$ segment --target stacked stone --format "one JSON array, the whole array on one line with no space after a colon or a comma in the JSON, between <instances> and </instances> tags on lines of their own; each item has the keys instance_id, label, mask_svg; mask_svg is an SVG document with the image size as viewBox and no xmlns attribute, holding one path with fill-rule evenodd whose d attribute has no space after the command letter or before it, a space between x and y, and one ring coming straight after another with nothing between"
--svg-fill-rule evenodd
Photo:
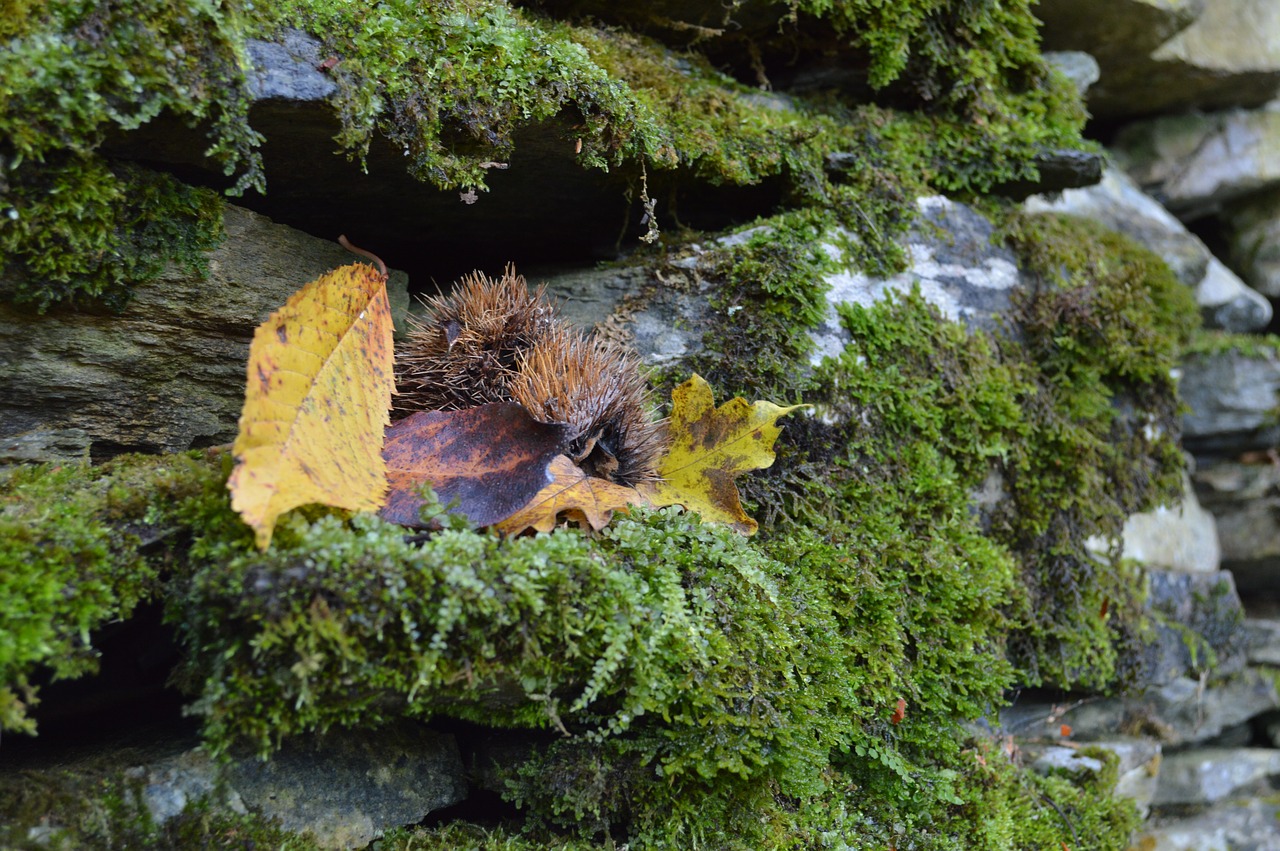
<instances>
[{"instance_id":1,"label":"stacked stone","mask_svg":"<svg viewBox=\"0 0 1280 851\"><path fill-rule=\"evenodd\" d=\"M1184 505L1131 520L1125 532L1125 552L1148 565L1152 607L1164 624L1151 648L1145 690L1132 696L1070 705L1031 702L1006 714L1012 729L1071 727L1074 738L1114 741L1122 758L1122 784L1151 815L1142 847L1160 851L1280 847L1271 789L1280 777L1280 719L1273 680L1280 662L1280 523L1280 352L1270 336L1274 302L1280 298L1280 5L1267 0L1181 2L1045 0L1038 8L1046 49L1085 52L1064 54L1076 68L1098 65L1087 99L1098 135L1107 141L1113 161L1100 185L1027 201L1029 208L1087 215L1130 235L1161 255L1181 280L1195 288L1208 327L1252 336L1228 338L1184 359L1181 386L1185 402L1184 445L1194 463ZM1212 637L1213 661L1187 656L1186 630ZM1072 755L1049 748L1038 757L1048 766Z\"/></svg>"},{"instance_id":2,"label":"stacked stone","mask_svg":"<svg viewBox=\"0 0 1280 851\"><path fill-rule=\"evenodd\" d=\"M1121 758L1117 790L1151 813L1145 849L1280 848L1270 786L1280 780L1280 704L1274 684L1280 656L1280 346L1257 335L1257 345L1234 344L1188 358L1183 366L1184 444L1194 460L1183 504L1132 518L1125 529L1124 554L1143 563L1150 581L1149 605L1159 625L1145 657L1142 690L1116 698L1021 699L1001 716L1000 732L1020 738L1022 752L1043 770L1098 771L1102 765L1073 749L1081 741L1103 743ZM1028 198L1028 211L1081 214L1124 232L1159 254L1197 297L1209 328L1258 335L1270 328L1280 277L1280 3L1268 0L1041 0L1045 46L1088 93L1099 134L1109 140L1114 162L1095 186ZM125 450L171 451L230 440L243 388L243 353L254 326L298 284L351 259L334 246L231 206L225 218L229 241L209 258L210 279L169 272L105 333L101 317L56 316L35 331L29 316L0 309L0 351L15 370L0 383L5 402L0 459L70 461ZM978 327L995 326L1021 280L1012 252L991 244L991 224L970 207L936 196L919 199L920 223L905 246L912 266L896 276L878 279L851 268L829 274L830 321L815 334L814 359L839 351L847 340L834 304L871 302L916 287L948 317ZM638 307L626 301L646 275L627 266L550 276L549 291L572 296L564 315L589 327L625 315L628 335L651 364L671 364L697 351L707 299L698 286L702 249L694 244L669 265L689 275L685 286L668 286ZM258 115L274 137L293 139L305 150L330 150L332 126L295 119L332 91L314 44L294 33L281 45L253 44ZM331 835L334 847L352 847L458 799L463 785L457 747L447 736L434 746L442 783L402 807L361 802L359 835L338 837L330 827L333 813L293 804L291 826ZM195 756L165 754L139 762L153 817L162 822L205 782ZM471 214L450 195L447 215L424 209L395 210L407 233L430 221L458 221ZM545 219L542 206L567 178L552 168L517 206ZM241 768L232 793L252 808L277 797L276 787L262 793L250 768ZM298 156L303 175L278 177L273 198L313 183L310 158ZM361 790L366 764L345 773L324 762L312 772ZM376 197L388 197L375 155L372 178L359 185ZM374 767L397 759L398 739L368 759ZM391 279L403 313L406 282L402 272ZM425 788L423 777L407 776L395 783ZM612 197L613 188L591 185L589 194ZM309 230L338 232L321 218ZM833 257L842 235L829 235ZM513 233L529 222L511 218Z\"/></svg>"}]
</instances>

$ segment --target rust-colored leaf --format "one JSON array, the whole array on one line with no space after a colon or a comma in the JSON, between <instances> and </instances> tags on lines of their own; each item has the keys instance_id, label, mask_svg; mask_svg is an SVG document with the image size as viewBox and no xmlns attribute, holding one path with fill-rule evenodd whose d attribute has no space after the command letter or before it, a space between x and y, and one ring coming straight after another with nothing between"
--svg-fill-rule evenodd
<instances>
[{"instance_id":1,"label":"rust-colored leaf","mask_svg":"<svg viewBox=\"0 0 1280 851\"><path fill-rule=\"evenodd\" d=\"M538 492L530 502L510 517L498 524L499 529L512 535L530 528L542 532L550 532L556 525L558 517L562 515L567 519L586 524L598 531L610 522L613 510L623 510L629 505L645 501L635 489L600 478L588 476L566 456L561 455L553 459L548 469L554 480Z\"/></svg>"},{"instance_id":2,"label":"rust-colored leaf","mask_svg":"<svg viewBox=\"0 0 1280 851\"><path fill-rule=\"evenodd\" d=\"M748 403L739 396L716 408L712 392L706 381L696 374L673 391L673 405L669 425L669 451L658 467L662 482L642 490L654 506L679 505L698 512L707 520L726 523L744 535L754 534L758 524L743 511L734 479L744 471L769 467L775 457L772 447L780 432L776 419L804 405L783 407L764 401Z\"/></svg>"},{"instance_id":3,"label":"rust-colored leaf","mask_svg":"<svg viewBox=\"0 0 1280 851\"><path fill-rule=\"evenodd\" d=\"M238 463L228 482L234 508L255 531L259 548L268 547L277 517L293 508L315 502L351 510L377 510L387 486L380 450L393 388L393 329L384 276L365 264L352 264L330 272L303 287L257 329L250 349L246 398L233 451Z\"/></svg>"},{"instance_id":4,"label":"rust-colored leaf","mask_svg":"<svg viewBox=\"0 0 1280 851\"><path fill-rule=\"evenodd\" d=\"M456 510L477 526L487 526L506 519L527 504L552 478L547 465L564 450L569 426L536 422L519 403L498 402L460 410L417 412L388 428L383 452L390 485L387 502L380 512L382 518L406 526L421 527L422 485L429 482L442 505L457 500Z\"/></svg>"}]
</instances>

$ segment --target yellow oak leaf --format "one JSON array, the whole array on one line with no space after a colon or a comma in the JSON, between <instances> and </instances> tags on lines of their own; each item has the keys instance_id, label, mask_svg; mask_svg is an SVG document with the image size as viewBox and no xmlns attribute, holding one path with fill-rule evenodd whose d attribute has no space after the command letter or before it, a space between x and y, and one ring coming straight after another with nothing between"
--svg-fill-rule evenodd
<instances>
[{"instance_id":1,"label":"yellow oak leaf","mask_svg":"<svg viewBox=\"0 0 1280 851\"><path fill-rule=\"evenodd\" d=\"M255 531L258 547L268 548L278 516L300 505L319 503L354 511L379 509L388 484L381 452L393 388L393 328L384 275L366 264L353 264L331 271L301 288L256 330L250 351L246 397L233 450L238 463L228 481L233 507Z\"/></svg>"},{"instance_id":2,"label":"yellow oak leaf","mask_svg":"<svg viewBox=\"0 0 1280 851\"><path fill-rule=\"evenodd\" d=\"M702 515L705 519L729 524L742 535L753 535L758 524L743 511L734 478L742 472L770 467L775 458L773 445L780 432L777 419L805 405L782 407L766 401L747 402L739 396L715 408L712 390L703 378L695 374L673 391L673 405L669 423L669 449L659 466L660 483L644 487L644 494L653 506L681 505Z\"/></svg>"},{"instance_id":3,"label":"yellow oak leaf","mask_svg":"<svg viewBox=\"0 0 1280 851\"><path fill-rule=\"evenodd\" d=\"M601 478L588 476L566 456L560 455L553 459L547 469L553 478L552 482L541 489L529 503L508 518L496 524L498 529L509 534L516 534L530 528L542 532L550 532L556 525L558 516L562 514L568 519L589 524L592 529L599 530L609 523L613 512L644 501L636 490Z\"/></svg>"}]
</instances>

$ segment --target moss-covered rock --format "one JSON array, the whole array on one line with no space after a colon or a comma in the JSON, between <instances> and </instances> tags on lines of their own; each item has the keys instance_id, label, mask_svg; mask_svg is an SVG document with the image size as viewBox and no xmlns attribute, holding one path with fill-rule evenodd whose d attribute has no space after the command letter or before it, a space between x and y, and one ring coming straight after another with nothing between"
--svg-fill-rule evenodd
<instances>
[{"instance_id":1,"label":"moss-covered rock","mask_svg":"<svg viewBox=\"0 0 1280 851\"><path fill-rule=\"evenodd\" d=\"M570 529L516 539L455 527L416 537L375 518L307 508L281 520L271 549L262 554L227 503L224 458L126 459L106 468L27 469L7 475L0 511L12 588L1 589L0 642L0 725L30 730L30 687L41 667L69 677L92 669L91 628L159 597L188 654L178 677L213 753L244 742L267 756L298 733L378 726L403 715L545 731L556 740L506 772L504 794L524 819L483 831L459 824L392 833L380 847L577 848L617 839L634 848L914 847L919 849L1125 847L1137 815L1110 795L1114 777L1038 777L1020 769L996 740L972 734L964 723L993 715L1011 685L1042 682L1107 690L1125 679L1142 626L1140 575L1117 558L1090 555L1086 538L1118 535L1125 515L1181 493L1172 359L1196 318L1194 306L1160 260L1112 234L1064 217L1027 218L987 204L1028 283L1001 333L955 324L914 292L839 311L849 345L814 368L808 334L830 318L825 279L838 261L880 275L903 265L902 237L929 192L979 193L1035 174L1037 157L1051 147L1079 148L1083 116L1071 87L1042 66L1027 3L758 3L789 28L784 35L709 42L683 54L635 32L493 0L358 5L298 0L264 9L157 0L126 9L83 2L35 6L9 24L15 54L39 71L9 96L3 118L23 131L0 147L16 220L37 224L2 234L14 262L34 271L43 244L76 245L29 301L123 296L142 272L113 260L86 267L121 230L123 169L96 158L106 129L127 133L162 112L212 123L213 159L239 170L242 188L261 177L245 94L244 41L296 25L324 43L343 151L361 161L386 137L415 179L475 201L533 127L556 138L578 167L617 174L647 216L643 236L657 238L655 198L678 198L680 186L775 186L788 203L753 230L704 250L686 282L709 306L698 350L655 377L668 386L696 368L719 392L814 405L787 425L774 469L743 484L762 531L751 541L674 510L635 511L594 535ZM772 73L792 37L855 63L855 83L766 96L716 67ZM153 223L178 195L166 190L125 220ZM241 827L211 816L190 836L209 842ZM65 198L25 190L66 179ZM141 826L137 844L159 844L169 835ZM64 110L48 108L66 90L86 93ZM17 61L0 64L0 88L19 73ZM149 224L122 230L151 240ZM148 50L127 50L144 33Z\"/></svg>"},{"instance_id":2,"label":"moss-covered rock","mask_svg":"<svg viewBox=\"0 0 1280 851\"><path fill-rule=\"evenodd\" d=\"M96 152L108 130L137 128L167 109L193 121L208 120L215 126L207 155L231 170L243 167L242 186L261 184L261 165L253 149L259 140L248 125L242 66L243 30L251 13L238 4L207 5L157 0L125 6L87 2L20 4L28 14L5 21L13 29L0 60L0 162L0 270L25 281L5 297L33 303L42 310L59 301L101 299L116 309L125 304L130 281L153 277L171 258L191 261L198 251L217 242L221 212L215 196L186 188L168 178L147 175L103 161Z\"/></svg>"},{"instance_id":3,"label":"moss-covered rock","mask_svg":"<svg viewBox=\"0 0 1280 851\"><path fill-rule=\"evenodd\" d=\"M283 829L277 821L214 805L213 796L191 801L182 813L160 823L152 816L146 778L128 767L132 760L144 757L144 749L111 752L109 759L80 760L69 766L0 773L0 843L15 851L76 851L83 848L140 849L268 847L282 851L318 851L325 846L317 842L312 834L299 834Z\"/></svg>"},{"instance_id":4,"label":"moss-covered rock","mask_svg":"<svg viewBox=\"0 0 1280 851\"><path fill-rule=\"evenodd\" d=\"M226 205L218 220L226 239L213 250L195 252L203 270L170 263L149 282L132 277L128 304L120 313L54 308L41 315L27 308L0 303L0 361L7 366L0 375L0 462L85 457L99 461L124 452L172 452L232 441L244 400L245 364L254 329L306 282L356 259L335 242L317 239L233 205ZM409 298L405 273L392 270L387 285L393 316L402 325Z\"/></svg>"},{"instance_id":5,"label":"moss-covered rock","mask_svg":"<svg viewBox=\"0 0 1280 851\"><path fill-rule=\"evenodd\" d=\"M918 184L963 194L1035 177L1038 159L1049 148L1079 148L1083 114L1071 85L1048 71L1035 50L1034 21L1023 4L983 4L956 13L933 1L888 17L872 3L804 4L778 8L784 17L800 12L805 32L863 52L874 86L910 94L868 98L851 93L767 95L714 69L703 49L678 54L635 33L583 22L569 23L498 0L450 0L423 14L414 3L381 3L372 11L322 0L303 0L264 7L232 3L211 7L182 0L153 0L124 9L90 2L53 3L12 22L12 46L0 64L4 228L0 232L8 266L32 278L15 296L44 307L60 301L102 298L119 307L132 280L147 277L130 245L149 246L164 228L189 228L206 218L170 187L148 196L97 156L108 137L112 150L153 161L169 155L153 138L131 152L128 135L164 116L201 124L209 139L205 155L178 157L184 169L214 166L208 182L225 184L223 170L236 179L231 190L267 190L251 118L246 45L251 38L277 38L285 26L300 27L323 41L324 67L337 86L328 105L341 151L362 161L376 142L430 188L405 184L404 194L425 196L447 188L452 208L413 202L398 210L403 237L429 229L459 203L479 197L530 132L553 141L563 156L537 151L539 163L567 163L621 175L611 187L620 214L632 200L647 218L638 235L656 236L655 224L675 224L681 195L688 210L699 206L682 188L774 184L790 199L834 210L871 246L890 244ZM307 191L310 170L278 175L298 217L340 197L330 185ZM526 173L539 197L520 200L524 207L562 206L563 188L537 182L542 166ZM372 209L372 233L394 229L397 220ZM329 159L333 145L327 138L306 156ZM322 120L272 124L275 134Z\"/></svg>"},{"instance_id":6,"label":"moss-covered rock","mask_svg":"<svg viewBox=\"0 0 1280 851\"><path fill-rule=\"evenodd\" d=\"M91 642L91 632L107 621L127 617L140 602L154 598L178 527L174 512L181 516L190 500L220 491L225 477L220 462L210 465L191 455L128 460L98 468L73 465L9 468L0 479L0 638L0 729L35 732L30 710L38 700L32 680L39 669L48 669L54 678L78 677L96 670L97 656Z\"/></svg>"}]
</instances>

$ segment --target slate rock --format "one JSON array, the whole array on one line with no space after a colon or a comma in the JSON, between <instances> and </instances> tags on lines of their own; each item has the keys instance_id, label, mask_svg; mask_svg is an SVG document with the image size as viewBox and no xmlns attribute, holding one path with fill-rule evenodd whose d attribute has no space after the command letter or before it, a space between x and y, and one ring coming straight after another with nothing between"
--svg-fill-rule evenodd
<instances>
[{"instance_id":1,"label":"slate rock","mask_svg":"<svg viewBox=\"0 0 1280 851\"><path fill-rule=\"evenodd\" d=\"M824 327L815 332L815 364L825 355L838 353L849 340L836 314L836 304L847 303L869 306L893 293L904 294L918 287L923 298L935 306L945 318L978 328L995 330L1011 306L1013 292L1024 285L1013 254L1009 249L992 244L993 227L988 220L969 206L938 195L917 199L920 216L903 242L908 255L908 269L886 279L850 269L827 276L829 309Z\"/></svg>"},{"instance_id":2,"label":"slate rock","mask_svg":"<svg viewBox=\"0 0 1280 851\"><path fill-rule=\"evenodd\" d=\"M1263 296L1249 288L1212 254L1203 242L1157 201L1143 192L1135 181L1116 168L1108 168L1097 186L1066 191L1055 197L1031 197L1024 206L1031 213L1056 212L1091 219L1128 236L1160 256L1181 281L1194 289L1204 319L1209 327L1241 332L1260 330L1270 322L1273 313L1271 304Z\"/></svg>"},{"instance_id":3,"label":"slate rock","mask_svg":"<svg viewBox=\"0 0 1280 851\"><path fill-rule=\"evenodd\" d=\"M995 185L989 190L989 194L1020 200L1035 194L1057 192L1069 189L1092 186L1099 182L1104 171L1105 159L1101 152L1065 149L1044 149L1033 155L1033 161L1037 170L1037 178L1012 181Z\"/></svg>"},{"instance_id":4,"label":"slate rock","mask_svg":"<svg viewBox=\"0 0 1280 851\"><path fill-rule=\"evenodd\" d=\"M1027 746L1021 749L1023 757L1029 759L1032 770L1042 775L1061 774L1074 778L1084 775L1095 775L1102 771L1103 763L1100 759L1082 754L1079 749L1061 746L1037 747Z\"/></svg>"},{"instance_id":5,"label":"slate rock","mask_svg":"<svg viewBox=\"0 0 1280 851\"><path fill-rule=\"evenodd\" d=\"M1150 822L1136 839L1133 847L1147 851L1280 851L1280 831L1276 830L1277 819L1280 814L1280 803L1255 799L1244 802L1225 802L1193 817L1185 818L1162 818Z\"/></svg>"},{"instance_id":6,"label":"slate rock","mask_svg":"<svg viewBox=\"0 0 1280 851\"><path fill-rule=\"evenodd\" d=\"M1231 797L1266 791L1269 780L1280 779L1280 750L1269 748L1196 748L1165 755L1153 804L1157 807L1175 806L1206 806Z\"/></svg>"},{"instance_id":7,"label":"slate rock","mask_svg":"<svg viewBox=\"0 0 1280 851\"><path fill-rule=\"evenodd\" d=\"M1223 535L1224 556L1229 562L1280 554L1280 546L1274 547L1267 542L1277 539L1277 526L1263 522L1260 515L1275 511L1278 506L1275 500L1280 497L1280 468L1270 463L1222 462L1197 471L1194 478L1204 504L1219 517Z\"/></svg>"},{"instance_id":8,"label":"slate rock","mask_svg":"<svg viewBox=\"0 0 1280 851\"><path fill-rule=\"evenodd\" d=\"M67 747L51 739L49 748L25 748L18 760L0 763L0 780L8 789L15 781L64 796L95 796L110 788L125 788L128 798L115 806L144 812L157 827L185 813L252 814L278 821L284 829L298 834L309 833L316 847L327 849L361 849L390 829L418 823L435 810L455 804L466 796L467 784L456 740L416 722L403 720L377 730L345 730L325 736L301 736L290 739L266 761L251 753L233 753L224 760L209 757L192 731L169 726L138 728L125 735ZM41 820L35 824L18 824L13 813L1 810L10 823L0 820L0 846L13 836L42 837L52 847L65 848L70 822L60 822L58 813L21 813ZM68 813L69 820L82 818L80 814Z\"/></svg>"},{"instance_id":9,"label":"slate rock","mask_svg":"<svg viewBox=\"0 0 1280 851\"><path fill-rule=\"evenodd\" d=\"M1149 193L1185 221L1217 210L1225 203L1280 185L1280 102L1271 102L1262 108L1249 110L1237 109L1204 114L1198 113L1164 117L1128 124L1115 139L1112 147L1121 166Z\"/></svg>"},{"instance_id":10,"label":"slate rock","mask_svg":"<svg viewBox=\"0 0 1280 851\"><path fill-rule=\"evenodd\" d=\"M415 824L432 811L459 802L467 795L461 760L455 739L409 721L376 730L346 730L315 739L286 741L282 749L265 762L249 757L236 760L226 771L227 784L236 791L247 808L269 818L278 819L285 829L295 832L310 831L321 848L338 849L363 848L390 828Z\"/></svg>"},{"instance_id":11,"label":"slate rock","mask_svg":"<svg viewBox=\"0 0 1280 851\"><path fill-rule=\"evenodd\" d=\"M1042 54L1045 61L1068 77L1081 95L1086 94L1089 88L1101 78L1101 70L1097 59L1087 52L1075 50L1065 51L1046 51Z\"/></svg>"},{"instance_id":12,"label":"slate rock","mask_svg":"<svg viewBox=\"0 0 1280 851\"><path fill-rule=\"evenodd\" d=\"M1245 632L1247 640L1247 659L1250 664L1271 666L1280 668L1280 620L1269 618L1251 618L1245 620Z\"/></svg>"},{"instance_id":13,"label":"slate rock","mask_svg":"<svg viewBox=\"0 0 1280 851\"><path fill-rule=\"evenodd\" d=\"M1231 570L1242 593L1246 595L1275 595L1275 589L1280 586L1280 468L1272 464L1219 463L1198 471L1194 477L1203 505L1216 516L1223 553L1223 565Z\"/></svg>"},{"instance_id":14,"label":"slate rock","mask_svg":"<svg viewBox=\"0 0 1280 851\"><path fill-rule=\"evenodd\" d=\"M1153 86L1150 77L1156 64L1150 55L1170 38L1193 23L1204 10L1205 0L1040 0L1035 15L1044 23L1041 28L1042 46L1049 51L1084 51L1094 57L1100 69L1099 80L1090 87L1088 102L1091 113L1096 117L1129 116L1149 112L1155 106L1147 99ZM1168 96L1162 90L1158 96Z\"/></svg>"},{"instance_id":15,"label":"slate rock","mask_svg":"<svg viewBox=\"0 0 1280 851\"><path fill-rule=\"evenodd\" d=\"M662 365L677 362L702 350L702 327L713 311L708 301L709 287L697 274L699 256L704 250L696 244L681 252L684 258L669 256L667 264L642 263L604 267L531 269L526 276L531 285L545 284L549 296L557 303L560 315L580 328L625 341L650 365Z\"/></svg>"},{"instance_id":16,"label":"slate rock","mask_svg":"<svg viewBox=\"0 0 1280 851\"><path fill-rule=\"evenodd\" d=\"M810 362L815 367L827 356L838 356L850 339L838 315L836 306L847 303L869 306L891 295L910 293L914 287L947 318L976 328L995 329L1010 307L1013 292L1024 284L1011 251L992 244L993 225L973 208L937 195L918 199L919 219L904 240L909 268L888 278L869 275L850 267L826 275L828 310L823 324L811 332L814 346ZM562 313L580 326L626 337L649 364L667 364L700 351L703 326L712 315L708 302L709 284L703 278L708 250L739 245L768 230L766 224L722 236L705 246L696 243L673 249L663 261L585 270L532 270L527 276L531 283L546 283L550 295L562 304ZM841 241L850 237L848 233L832 233L822 243L823 250L838 260Z\"/></svg>"},{"instance_id":17,"label":"slate rock","mask_svg":"<svg viewBox=\"0 0 1280 851\"><path fill-rule=\"evenodd\" d=\"M138 784L141 790L141 801L155 824L162 824L181 815L189 805L199 805L243 815L249 812L237 791L219 780L219 766L200 747L193 747L154 761L131 765L125 772L125 776Z\"/></svg>"},{"instance_id":18,"label":"slate rock","mask_svg":"<svg viewBox=\"0 0 1280 851\"><path fill-rule=\"evenodd\" d=\"M1229 261L1251 287L1270 298L1280 299L1280 188L1256 193L1227 208L1224 216L1228 226Z\"/></svg>"},{"instance_id":19,"label":"slate rock","mask_svg":"<svg viewBox=\"0 0 1280 851\"><path fill-rule=\"evenodd\" d=\"M0 461L63 461L90 456L96 461L127 451L172 452L234 440L244 397L248 350L254 329L303 285L329 270L360 260L333 242L316 239L229 204L225 214L226 240L208 255L208 277L172 265L155 280L139 286L122 315L94 315L62 307L42 316L0 303L0 361L9 366L0 375ZM393 272L388 283L394 315L402 317L407 305L407 277Z\"/></svg>"},{"instance_id":20,"label":"slate rock","mask_svg":"<svg viewBox=\"0 0 1280 851\"><path fill-rule=\"evenodd\" d=\"M250 65L247 80L249 95L254 101L279 100L299 102L323 102L337 92L337 82L320 68L326 57L322 56L320 42L305 32L292 28L287 28L279 34L279 41L249 39L246 43L246 52Z\"/></svg>"},{"instance_id":21,"label":"slate rock","mask_svg":"<svg viewBox=\"0 0 1280 851\"><path fill-rule=\"evenodd\" d=\"M1163 756L1162 746L1156 741L1136 737L1108 739L1093 743L1116 754L1119 759L1117 781L1113 791L1116 796L1131 799L1144 816L1148 813L1157 788Z\"/></svg>"},{"instance_id":22,"label":"slate rock","mask_svg":"<svg viewBox=\"0 0 1280 851\"><path fill-rule=\"evenodd\" d=\"M1149 737L1168 748L1207 742L1227 730L1280 707L1275 685L1269 673L1247 667L1243 672L1217 682L1182 677L1166 684L1115 697L1089 696L1053 701L1029 697L999 712L1000 727L1018 736L1052 737L1063 723L1072 728L1072 740L1079 742L1108 741L1118 734Z\"/></svg>"},{"instance_id":23,"label":"slate rock","mask_svg":"<svg viewBox=\"0 0 1280 851\"><path fill-rule=\"evenodd\" d=\"M1255 291L1249 288L1217 258L1211 258L1205 276L1196 289L1196 296L1206 327L1239 333L1263 330L1269 325L1273 314L1272 304Z\"/></svg>"},{"instance_id":24,"label":"slate rock","mask_svg":"<svg viewBox=\"0 0 1280 851\"><path fill-rule=\"evenodd\" d=\"M1280 433L1275 414L1280 398L1280 353L1265 344L1248 351L1233 349L1211 353L1194 354L1184 359L1181 368L1180 393L1189 410L1183 417L1183 437L1185 447L1196 456L1234 457L1245 451L1269 449L1280 443ZM1205 491L1198 489L1199 497L1205 502ZM1220 536L1226 535L1220 527Z\"/></svg>"},{"instance_id":25,"label":"slate rock","mask_svg":"<svg viewBox=\"0 0 1280 851\"><path fill-rule=\"evenodd\" d=\"M1109 740L1089 743L1090 747L1102 748L1116 755L1118 759L1116 783L1112 790L1115 796L1132 800L1140 811L1145 815L1155 794L1161 765L1162 749L1158 742L1139 738L1116 738ZM1044 775L1061 774L1075 780L1097 775L1103 769L1102 761L1095 757L1083 755L1079 746L1055 745L1030 742L1018 745L1022 761L1029 764L1032 770Z\"/></svg>"},{"instance_id":26,"label":"slate rock","mask_svg":"<svg viewBox=\"0 0 1280 851\"><path fill-rule=\"evenodd\" d=\"M1145 647L1143 681L1150 685L1165 685L1180 677L1196 677L1205 672L1218 679L1245 669L1247 653L1247 634L1244 627L1244 612L1231 572L1191 574L1157 570L1147 570L1148 588L1147 610L1155 615L1155 638Z\"/></svg>"},{"instance_id":27,"label":"slate rock","mask_svg":"<svg viewBox=\"0 0 1280 851\"><path fill-rule=\"evenodd\" d=\"M1217 572L1221 558L1221 550L1214 516L1200 505L1189 477L1184 474L1184 491L1182 499L1175 505L1157 507L1151 511L1132 515L1125 522L1122 534L1122 556L1139 562L1149 567L1189 573ZM1087 543L1094 552L1105 552L1108 544L1102 540L1090 539Z\"/></svg>"},{"instance_id":28,"label":"slate rock","mask_svg":"<svg viewBox=\"0 0 1280 851\"><path fill-rule=\"evenodd\" d=\"M1084 50L1096 58L1101 70L1100 80L1090 88L1088 101L1091 115L1106 121L1137 116L1236 106L1255 106L1273 98L1280 85L1280 16L1272 0L1118 0L1040 0L1035 14L1044 24L1041 30L1044 47L1049 50Z\"/></svg>"}]
</instances>

